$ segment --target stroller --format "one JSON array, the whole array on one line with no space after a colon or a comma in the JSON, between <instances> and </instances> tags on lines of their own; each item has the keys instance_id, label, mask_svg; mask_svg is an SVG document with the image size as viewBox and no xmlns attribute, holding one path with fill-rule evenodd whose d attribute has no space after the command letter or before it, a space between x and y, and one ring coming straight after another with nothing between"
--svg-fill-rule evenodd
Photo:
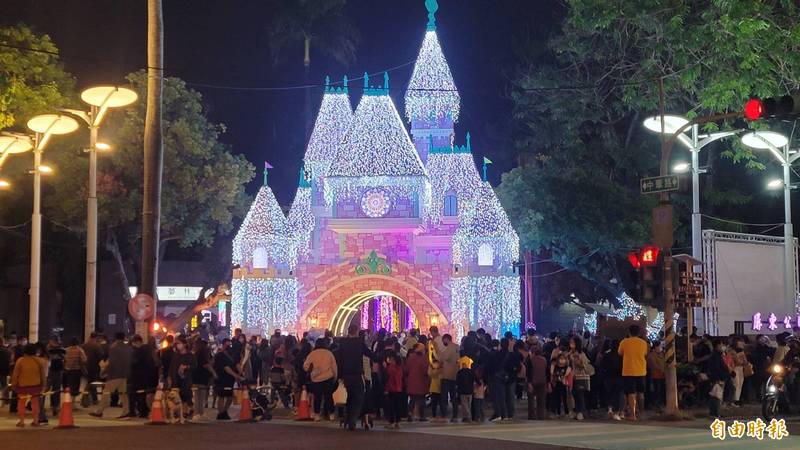
<instances>
[{"instance_id":1,"label":"stroller","mask_svg":"<svg viewBox=\"0 0 800 450\"><path fill-rule=\"evenodd\" d=\"M266 385L262 386L256 386L254 382L253 384L247 384L248 393L250 400L252 415L254 419L260 418L260 420L267 421L272 419L271 411L275 408L277 402L268 400L272 397L270 391L270 387Z\"/></svg>"}]
</instances>

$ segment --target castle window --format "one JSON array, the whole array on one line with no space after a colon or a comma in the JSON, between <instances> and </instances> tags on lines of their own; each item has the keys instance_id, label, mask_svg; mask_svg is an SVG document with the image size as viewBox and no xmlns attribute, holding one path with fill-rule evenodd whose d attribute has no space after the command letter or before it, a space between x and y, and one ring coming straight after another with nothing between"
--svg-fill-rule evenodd
<instances>
[{"instance_id":1,"label":"castle window","mask_svg":"<svg viewBox=\"0 0 800 450\"><path fill-rule=\"evenodd\" d=\"M457 197L451 194L444 197L443 216L458 216L458 206Z\"/></svg>"},{"instance_id":2,"label":"castle window","mask_svg":"<svg viewBox=\"0 0 800 450\"><path fill-rule=\"evenodd\" d=\"M253 255L253 268L258 269L263 269L267 268L268 264L268 253L266 249L262 247L255 248Z\"/></svg>"},{"instance_id":3,"label":"castle window","mask_svg":"<svg viewBox=\"0 0 800 450\"><path fill-rule=\"evenodd\" d=\"M483 243L478 249L478 266L493 266L494 252L492 246L487 243Z\"/></svg>"}]
</instances>

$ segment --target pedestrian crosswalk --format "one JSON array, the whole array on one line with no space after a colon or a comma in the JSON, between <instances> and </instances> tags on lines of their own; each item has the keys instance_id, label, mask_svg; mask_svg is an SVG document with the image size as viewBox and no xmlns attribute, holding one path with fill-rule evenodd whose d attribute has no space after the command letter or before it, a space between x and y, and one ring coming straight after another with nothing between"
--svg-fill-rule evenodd
<instances>
[{"instance_id":1,"label":"pedestrian crosswalk","mask_svg":"<svg viewBox=\"0 0 800 450\"><path fill-rule=\"evenodd\" d=\"M765 436L761 442L753 438L728 438L723 441L712 438L709 430L671 426L642 425L602 422L570 422L545 421L506 424L460 425L427 427L408 427L402 430L406 432L491 439L592 449L616 450L656 449L661 450L752 448L779 449L800 449L800 437L792 436L779 440L771 440Z\"/></svg>"}]
</instances>

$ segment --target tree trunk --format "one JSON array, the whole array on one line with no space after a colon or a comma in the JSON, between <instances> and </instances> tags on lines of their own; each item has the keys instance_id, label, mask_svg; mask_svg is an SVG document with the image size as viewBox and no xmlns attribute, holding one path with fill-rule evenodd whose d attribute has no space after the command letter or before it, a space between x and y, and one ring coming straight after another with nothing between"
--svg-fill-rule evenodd
<instances>
[{"instance_id":1,"label":"tree trunk","mask_svg":"<svg viewBox=\"0 0 800 450\"><path fill-rule=\"evenodd\" d=\"M120 287L122 291L122 298L127 305L131 298L130 291L130 283L126 273L124 259L122 255L116 235L113 231L109 231L106 237L105 248L112 256L117 266L115 274ZM125 318L123 323L126 333L130 332L132 328L129 314L126 311L123 315ZM115 303L111 304L116 307Z\"/></svg>"},{"instance_id":2,"label":"tree trunk","mask_svg":"<svg viewBox=\"0 0 800 450\"><path fill-rule=\"evenodd\" d=\"M305 133L303 146L306 143L310 136L312 119L311 114L311 89L307 87L303 90L305 91ZM310 82L310 63L311 65L310 54L311 39L309 36L305 36L304 41L304 84L308 86Z\"/></svg>"},{"instance_id":3,"label":"tree trunk","mask_svg":"<svg viewBox=\"0 0 800 450\"><path fill-rule=\"evenodd\" d=\"M139 291L155 296L158 276L161 183L163 164L162 105L163 68L163 17L161 0L148 0L148 20L147 53L148 70L147 101L144 135L144 178L142 230L141 276ZM137 331L146 339L149 327L146 323L137 323Z\"/></svg>"}]
</instances>

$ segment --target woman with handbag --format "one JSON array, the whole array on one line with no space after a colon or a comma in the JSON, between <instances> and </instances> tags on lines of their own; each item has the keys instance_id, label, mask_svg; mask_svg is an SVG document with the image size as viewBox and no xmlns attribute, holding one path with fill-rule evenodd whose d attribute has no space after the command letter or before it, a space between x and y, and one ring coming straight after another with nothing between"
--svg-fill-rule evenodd
<instances>
[{"instance_id":1,"label":"woman with handbag","mask_svg":"<svg viewBox=\"0 0 800 450\"><path fill-rule=\"evenodd\" d=\"M80 392L81 378L87 375L87 357L80 345L80 341L75 337L71 337L69 344L65 351L64 367L65 371L65 387L69 388L73 400Z\"/></svg>"},{"instance_id":2,"label":"woman with handbag","mask_svg":"<svg viewBox=\"0 0 800 450\"><path fill-rule=\"evenodd\" d=\"M330 417L330 420L335 420L332 394L336 386L336 382L338 373L337 363L333 354L328 348L327 339L320 338L316 341L314 350L307 356L303 364L303 369L310 374L311 386L314 393L314 421L320 421L320 414L324 417Z\"/></svg>"}]
</instances>

